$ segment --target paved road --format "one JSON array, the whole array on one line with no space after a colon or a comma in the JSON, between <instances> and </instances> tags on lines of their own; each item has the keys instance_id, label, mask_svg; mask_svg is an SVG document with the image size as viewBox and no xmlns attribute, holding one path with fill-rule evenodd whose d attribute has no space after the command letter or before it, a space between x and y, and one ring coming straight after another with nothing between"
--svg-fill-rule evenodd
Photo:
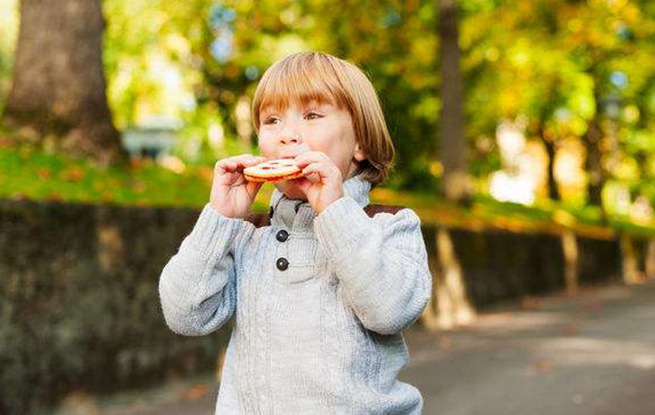
<instances>
[{"instance_id":1,"label":"paved road","mask_svg":"<svg viewBox=\"0 0 655 415\"><path fill-rule=\"evenodd\" d=\"M630 287L618 286L589 289L574 297L555 296L530 300L483 314L468 328L434 334L412 329L405 334L412 359L400 378L417 386L423 393L425 400L424 414L469 415L552 415L612 415L616 414L637 415L655 414L655 282ZM168 387L130 398L114 398L101 404L99 413L103 415L213 415L213 404L216 394L212 381L206 379Z\"/></svg>"},{"instance_id":2,"label":"paved road","mask_svg":"<svg viewBox=\"0 0 655 415\"><path fill-rule=\"evenodd\" d=\"M527 307L510 309L481 316L475 324L464 330L433 336L418 332L411 336L410 350L412 361L402 378L413 382L423 392L426 402L424 414L470 415L551 414L600 415L621 414L628 415L655 414L655 283L630 287L611 287L586 291L575 298L553 297L530 302Z\"/></svg>"}]
</instances>

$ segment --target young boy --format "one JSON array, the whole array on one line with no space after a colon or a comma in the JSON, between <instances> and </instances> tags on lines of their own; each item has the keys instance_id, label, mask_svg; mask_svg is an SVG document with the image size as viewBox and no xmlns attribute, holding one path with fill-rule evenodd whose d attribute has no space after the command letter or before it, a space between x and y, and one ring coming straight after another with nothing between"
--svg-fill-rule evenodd
<instances>
[{"instance_id":1,"label":"young boy","mask_svg":"<svg viewBox=\"0 0 655 415\"><path fill-rule=\"evenodd\" d=\"M377 96L368 78L356 66L327 54L308 52L292 55L274 64L264 75L254 96L253 111L262 157L245 155L224 159L216 163L210 198L190 235L164 269L160 281L160 294L166 322L174 332L186 335L203 335L218 329L235 316L235 323L226 354L216 411L222 414L320 414L419 414L423 401L417 389L396 379L409 357L401 332L420 316L431 293L431 280L418 216L407 208L392 213L368 211L370 189L385 179L392 161L394 150ZM303 171L305 177L277 183L270 204L270 225L257 228L244 219L262 183L245 181L243 168L277 158L292 158Z\"/></svg>"}]
</instances>

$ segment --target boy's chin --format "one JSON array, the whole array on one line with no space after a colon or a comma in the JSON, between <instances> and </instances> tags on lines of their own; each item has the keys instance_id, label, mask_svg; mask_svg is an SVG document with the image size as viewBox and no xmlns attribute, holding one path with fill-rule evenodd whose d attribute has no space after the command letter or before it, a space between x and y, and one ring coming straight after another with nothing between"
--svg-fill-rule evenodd
<instances>
[{"instance_id":1,"label":"boy's chin","mask_svg":"<svg viewBox=\"0 0 655 415\"><path fill-rule=\"evenodd\" d=\"M286 196L287 198L295 200L301 200L306 201L307 199L305 194L294 184L294 180L289 180L291 181L286 181L275 183L276 188Z\"/></svg>"}]
</instances>

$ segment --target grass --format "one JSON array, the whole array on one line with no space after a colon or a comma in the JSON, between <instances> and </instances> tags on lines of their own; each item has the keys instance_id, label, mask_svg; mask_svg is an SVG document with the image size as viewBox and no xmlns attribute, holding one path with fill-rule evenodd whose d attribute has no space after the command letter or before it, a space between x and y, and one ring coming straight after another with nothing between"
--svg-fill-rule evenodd
<instances>
[{"instance_id":1,"label":"grass","mask_svg":"<svg viewBox=\"0 0 655 415\"><path fill-rule=\"evenodd\" d=\"M171 172L149 163L144 163L126 168L99 168L81 160L75 160L26 149L15 151L4 148L0 150L0 197L10 199L22 199L95 203L111 203L129 205L143 205L197 207L207 198L211 173L199 168L182 175Z\"/></svg>"},{"instance_id":2,"label":"grass","mask_svg":"<svg viewBox=\"0 0 655 415\"><path fill-rule=\"evenodd\" d=\"M486 196L475 196L469 207L465 208L434 196L422 195L413 195L390 191L385 189L375 189L371 199L376 203L398 204L393 201L403 200L403 205L412 207L421 218L424 223L433 224L441 224L455 228L469 229L474 231L495 230L522 233L543 233L560 234L566 230L571 230L581 235L597 238L605 239L613 237L615 233L614 229L603 224L600 219L600 214L588 209L582 212L562 204L551 203L533 206L526 206L514 203L500 202Z\"/></svg>"},{"instance_id":3,"label":"grass","mask_svg":"<svg viewBox=\"0 0 655 415\"><path fill-rule=\"evenodd\" d=\"M62 201L77 203L107 203L131 206L149 206L189 208L200 209L209 199L212 174L212 166L187 166L182 173L177 173L150 162L133 163L126 167L101 168L89 162L22 146L16 146L6 131L0 131L0 199ZM371 202L412 207L426 224L440 224L452 227L474 230L502 230L515 232L552 233L558 234L568 229L580 234L596 238L611 238L619 231L624 231L644 237L655 238L655 226L651 224L638 224L625 217L611 217L608 222L603 222L599 209L573 207L560 203L547 202L532 206L499 202L487 196L476 196L467 209L439 198L434 195L399 192L384 188L377 188L372 193ZM265 212L273 187L266 184L256 199L254 209Z\"/></svg>"}]
</instances>

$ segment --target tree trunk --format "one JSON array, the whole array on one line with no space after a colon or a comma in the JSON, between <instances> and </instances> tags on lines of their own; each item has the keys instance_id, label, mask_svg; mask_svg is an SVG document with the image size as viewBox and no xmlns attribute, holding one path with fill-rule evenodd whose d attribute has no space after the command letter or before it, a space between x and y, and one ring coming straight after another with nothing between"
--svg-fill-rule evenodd
<instances>
[{"instance_id":1,"label":"tree trunk","mask_svg":"<svg viewBox=\"0 0 655 415\"><path fill-rule=\"evenodd\" d=\"M590 121L588 129L583 138L586 150L585 167L589 174L588 191L588 204L603 208L602 197L602 192L606 179L602 164L602 156L600 147L602 134L600 127L600 122L599 115L595 115L593 119Z\"/></svg>"},{"instance_id":2,"label":"tree trunk","mask_svg":"<svg viewBox=\"0 0 655 415\"><path fill-rule=\"evenodd\" d=\"M56 147L72 154L88 157L101 164L109 164L124 157L119 134L113 125L106 97L106 83L103 72L102 49L104 22L102 13L101 0L20 0L20 24L12 86L8 99L4 117L9 124L34 128L44 137L50 135L56 137Z\"/></svg>"},{"instance_id":3,"label":"tree trunk","mask_svg":"<svg viewBox=\"0 0 655 415\"><path fill-rule=\"evenodd\" d=\"M442 110L440 116L440 154L443 167L442 186L441 192L448 200L463 201L469 197L469 185L467 151L464 132L463 97L463 83L460 65L460 57L461 53L458 42L458 28L457 5L455 0L439 0L439 14L441 46L440 51L441 73L441 90Z\"/></svg>"},{"instance_id":4,"label":"tree trunk","mask_svg":"<svg viewBox=\"0 0 655 415\"><path fill-rule=\"evenodd\" d=\"M551 138L547 137L544 127L544 120L542 119L537 127L537 134L544 145L547 155L548 160L547 169L547 182L549 198L552 200L561 200L561 198L555 176L556 143Z\"/></svg>"},{"instance_id":5,"label":"tree trunk","mask_svg":"<svg viewBox=\"0 0 655 415\"><path fill-rule=\"evenodd\" d=\"M555 200L559 201L561 198L557 184L555 176L555 163L556 151L555 144L545 139L544 143L548 157L548 164L547 168L548 178L548 192L550 200Z\"/></svg>"}]
</instances>

